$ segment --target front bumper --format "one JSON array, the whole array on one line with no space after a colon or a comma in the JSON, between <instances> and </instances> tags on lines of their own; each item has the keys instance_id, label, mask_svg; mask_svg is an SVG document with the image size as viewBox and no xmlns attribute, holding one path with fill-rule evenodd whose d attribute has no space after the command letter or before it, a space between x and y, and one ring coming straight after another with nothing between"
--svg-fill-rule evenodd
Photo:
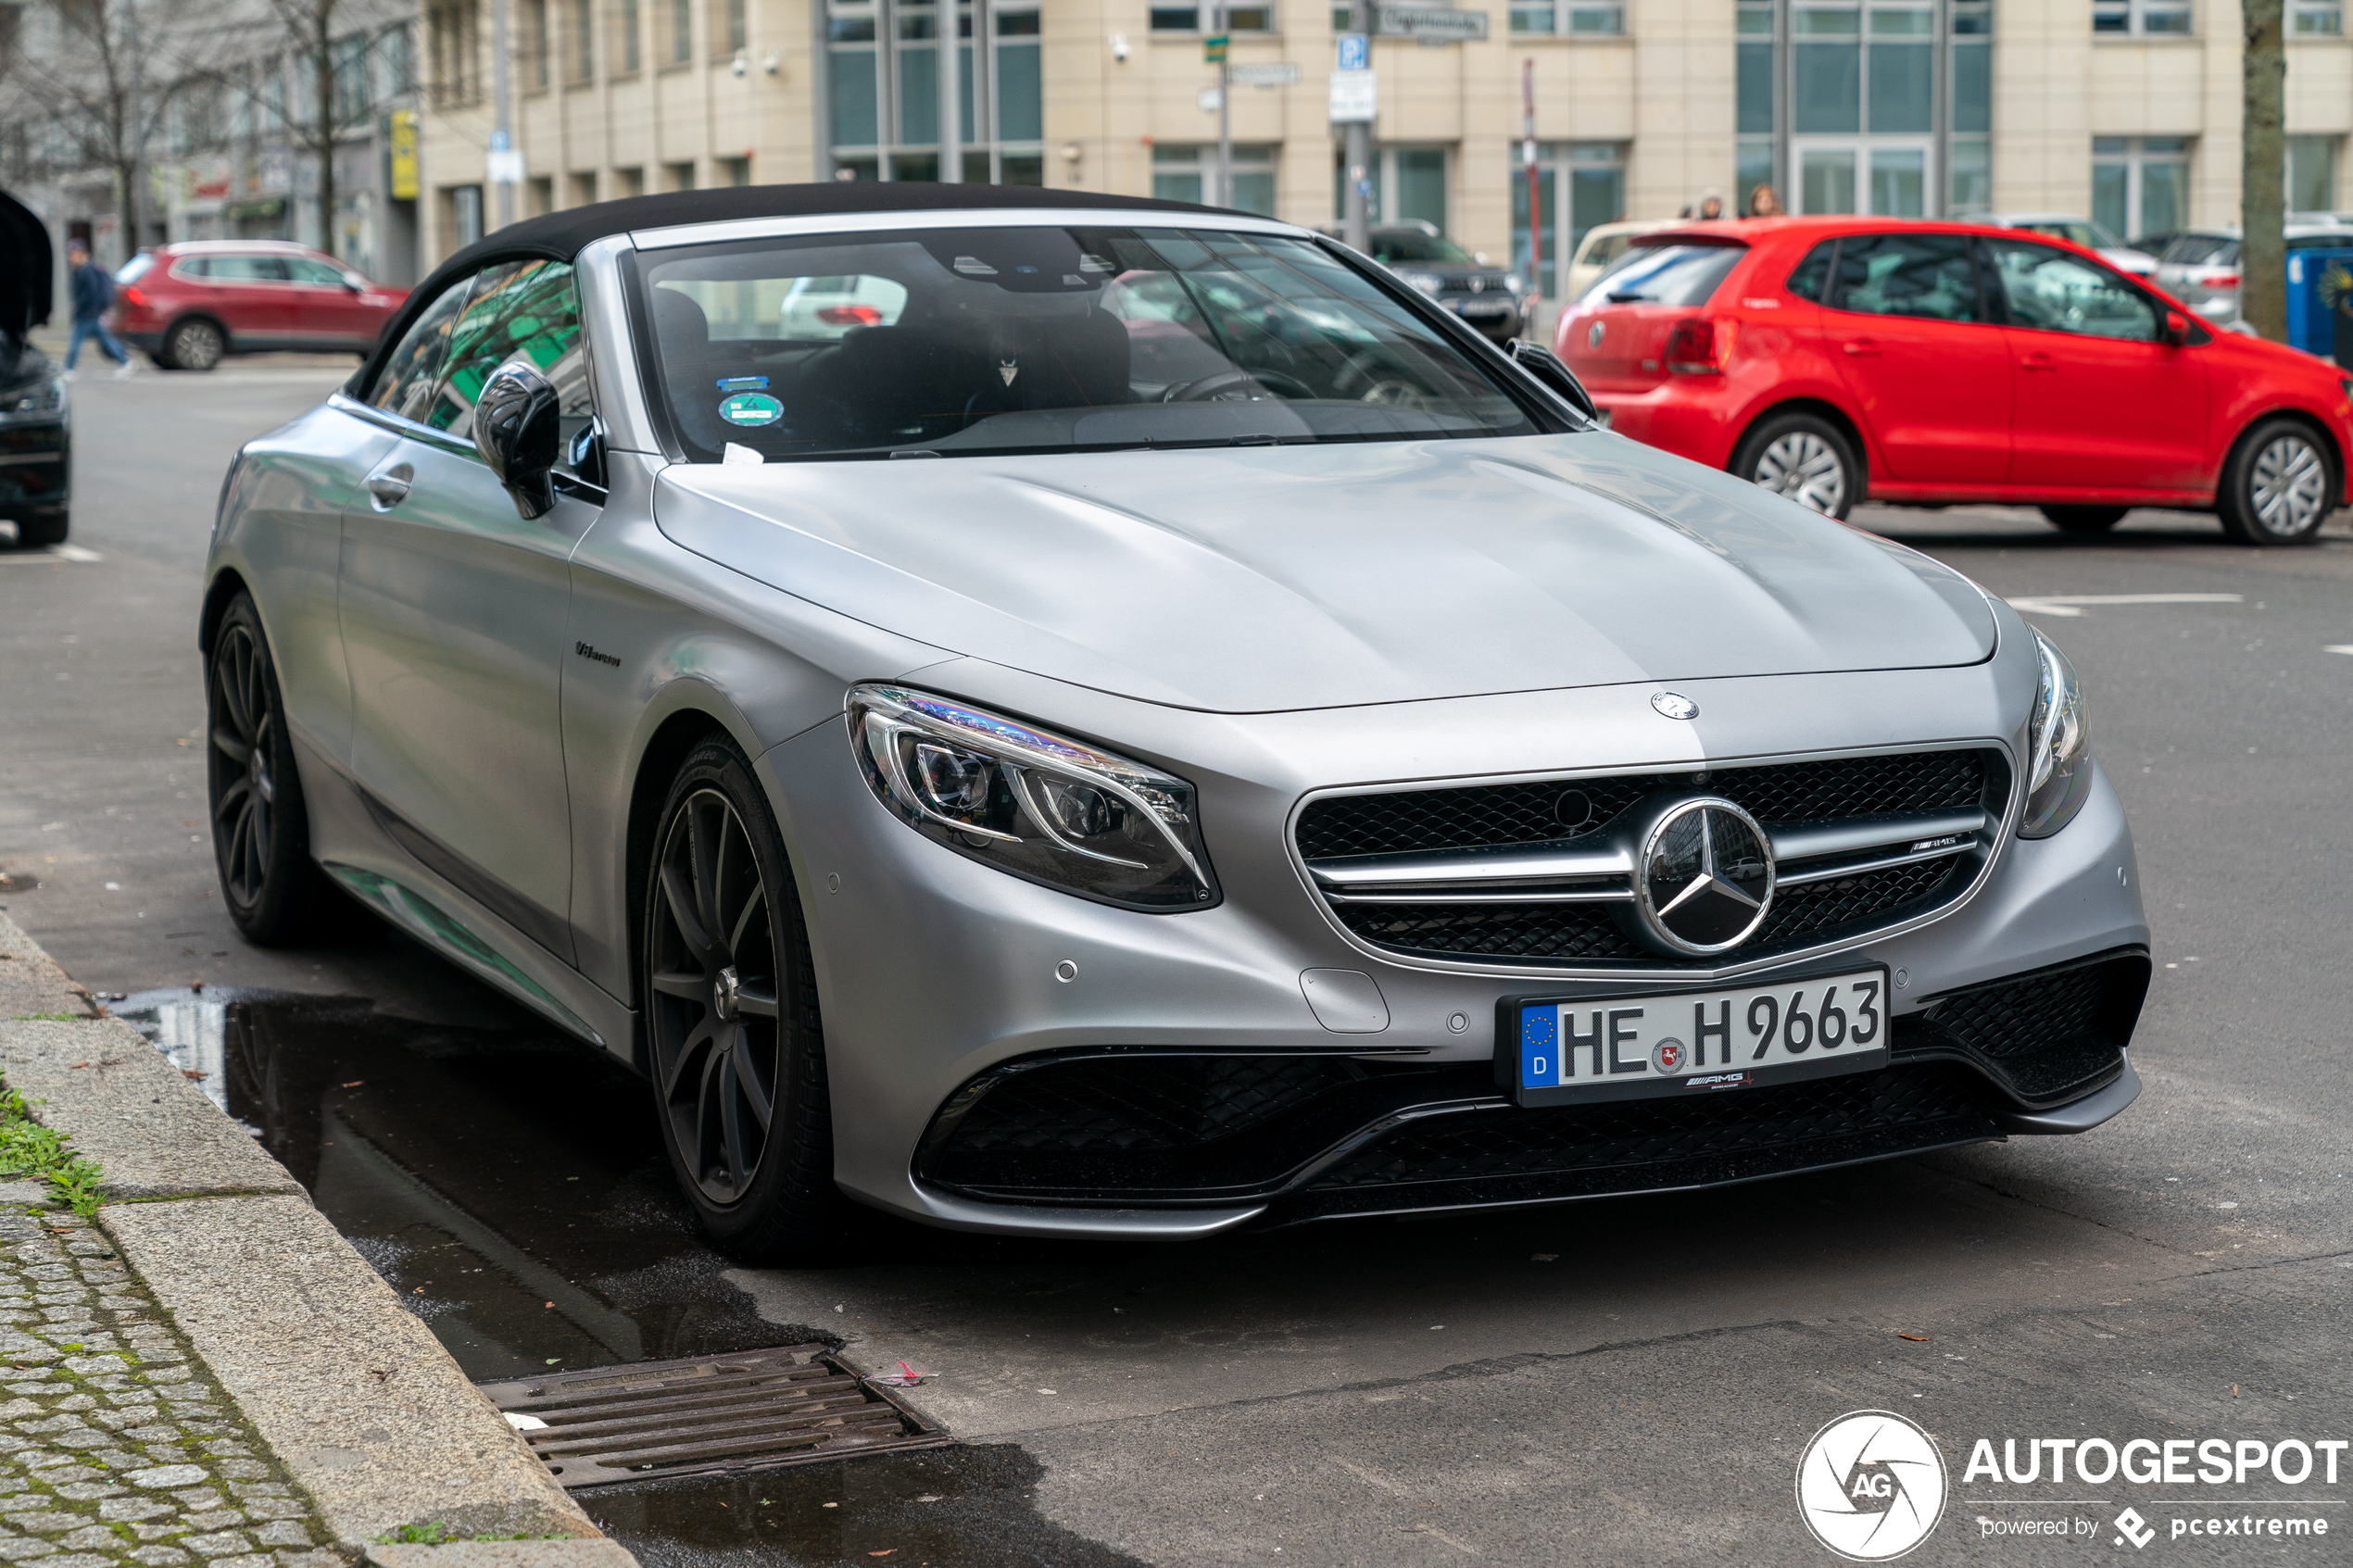
<instances>
[{"instance_id":1,"label":"front bumper","mask_svg":"<svg viewBox=\"0 0 2353 1568\"><path fill-rule=\"evenodd\" d=\"M1561 1118L1500 1103L1491 1080L1496 1001L1529 987L1527 975L1384 957L1350 943L1309 893L1276 843L1243 851L1251 834L1228 809L1238 781L1161 756L1197 782L1226 901L1213 909L1165 917L1114 909L1020 881L932 845L883 810L858 774L842 725L830 722L774 748L762 760L802 891L819 976L839 1185L862 1201L950 1228L1047 1236L1143 1239L1353 1213L1535 1202L1744 1180L2022 1133L2120 1081L2129 1019L2100 1061L2079 1050L2078 1071L2004 1073L1930 1038L1929 1004L1990 982L2146 947L2127 824L2104 775L2077 820L2051 840L2008 842L1985 883L1952 911L1904 934L1841 949L1906 974L1894 1010L1918 1047L1881 1073L1817 1081L1824 1104L1779 1103L1752 1089L1736 1122L1814 1121L1829 1131L1793 1138L1753 1127L1635 1172ZM1353 1099L1328 1102L1293 1135L1315 1148L1277 1160L1244 1137L1221 1171L1175 1185L1136 1180L1156 1159L1140 1146L1113 1151L1092 1174L1021 1187L952 1160L939 1114L1000 1067L1069 1058L1354 1063ZM1781 716L1829 701L1841 717L1807 727L1878 745L1863 731L1938 709L1940 692L1975 707L2000 677L1981 668L1778 682ZM1312 1176L1408 1135L1422 1141L1421 1173L1494 1157L1449 1152L1461 1128L1504 1144L1526 1142L1537 1117L1568 1164L1397 1182L1370 1175L1308 1200ZM1055 719L1114 745L1138 731L1145 706L1042 689L996 693L943 676L937 684L967 697ZM1368 1034L1337 1035L1308 1006L1301 974L1316 968L1371 975L1390 1022ZM1267 723L1190 715L1185 724L1313 742L1319 727L1401 722L1399 716L1266 716ZM1457 731L1456 757L1490 745L1504 698L1430 705L1416 719ZM1595 693L1511 698L1525 733L1579 734ZM1302 790L1300 782L1261 758L1275 833ZM1568 1111L1570 1118L1617 1117L1638 1142L1645 1102ZM1726 756L1767 751L1725 734ZM1637 759L1595 754L1596 768Z\"/></svg>"},{"instance_id":2,"label":"front bumper","mask_svg":"<svg viewBox=\"0 0 2353 1568\"><path fill-rule=\"evenodd\" d=\"M63 417L50 417L45 409L40 421L0 423L0 517L23 509L49 510L69 505L70 495L70 445L68 426Z\"/></svg>"},{"instance_id":3,"label":"front bumper","mask_svg":"<svg viewBox=\"0 0 2353 1568\"><path fill-rule=\"evenodd\" d=\"M1441 307L1458 316L1467 325L1491 338L1502 340L1518 336L1525 330L1526 319L1521 304L1510 295L1483 291L1479 294L1462 293L1442 295L1438 301Z\"/></svg>"}]
</instances>

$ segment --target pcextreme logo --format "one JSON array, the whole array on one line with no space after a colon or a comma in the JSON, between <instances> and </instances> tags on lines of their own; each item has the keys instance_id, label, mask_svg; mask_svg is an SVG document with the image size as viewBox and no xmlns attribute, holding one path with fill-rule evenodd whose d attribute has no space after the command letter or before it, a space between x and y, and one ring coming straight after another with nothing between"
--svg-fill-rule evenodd
<instances>
[{"instance_id":1,"label":"pcextreme logo","mask_svg":"<svg viewBox=\"0 0 2353 1568\"><path fill-rule=\"evenodd\" d=\"M1931 1438L1913 1422L1887 1411L1860 1411L1831 1421L1813 1436L1801 1456L1796 1477L1796 1497L1802 1519L1818 1540L1830 1550L1852 1562L1879 1562L1899 1558L1919 1545L1936 1527L1946 1501L1947 1479L1943 1459Z\"/></svg>"}]
</instances>

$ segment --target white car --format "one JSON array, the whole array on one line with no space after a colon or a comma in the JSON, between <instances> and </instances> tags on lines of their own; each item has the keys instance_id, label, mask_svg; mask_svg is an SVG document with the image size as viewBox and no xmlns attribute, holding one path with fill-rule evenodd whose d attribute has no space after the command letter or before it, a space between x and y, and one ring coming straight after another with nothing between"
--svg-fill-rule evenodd
<instances>
[{"instance_id":1,"label":"white car","mask_svg":"<svg viewBox=\"0 0 2353 1568\"><path fill-rule=\"evenodd\" d=\"M2030 213L1992 215L1979 220L1994 225L2033 232L2062 239L2095 251L2110 265L2135 277L2153 278L2158 263L2156 257L2124 244L2100 225L2084 218L2065 214Z\"/></svg>"},{"instance_id":2,"label":"white car","mask_svg":"<svg viewBox=\"0 0 2353 1568\"><path fill-rule=\"evenodd\" d=\"M1565 302L1576 302L1604 271L1628 249L1636 236L1665 226L1664 220L1623 220L1594 225L1580 239L1567 269L1562 297Z\"/></svg>"}]
</instances>

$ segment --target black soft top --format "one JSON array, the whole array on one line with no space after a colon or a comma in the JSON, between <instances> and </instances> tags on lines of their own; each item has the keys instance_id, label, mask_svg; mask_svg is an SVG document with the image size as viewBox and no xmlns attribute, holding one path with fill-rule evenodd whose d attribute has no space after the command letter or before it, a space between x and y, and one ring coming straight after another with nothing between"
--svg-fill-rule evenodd
<instances>
[{"instance_id":1,"label":"black soft top","mask_svg":"<svg viewBox=\"0 0 2353 1568\"><path fill-rule=\"evenodd\" d=\"M1227 210L1192 204L1063 189L906 182L837 181L821 182L717 188L625 198L558 211L509 225L454 254L415 287L347 389L354 392L370 382L380 363L426 306L451 282L495 261L537 258L571 262L589 244L614 234L684 225L763 219L1024 208L1113 210L1228 217Z\"/></svg>"}]
</instances>

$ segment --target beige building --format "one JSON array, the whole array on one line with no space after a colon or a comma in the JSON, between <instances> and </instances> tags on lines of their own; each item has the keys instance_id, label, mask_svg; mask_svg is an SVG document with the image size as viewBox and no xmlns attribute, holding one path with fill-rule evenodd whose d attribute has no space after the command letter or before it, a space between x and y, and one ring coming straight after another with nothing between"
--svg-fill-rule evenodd
<instances>
[{"instance_id":1,"label":"beige building","mask_svg":"<svg viewBox=\"0 0 2353 1568\"><path fill-rule=\"evenodd\" d=\"M1379 92L1373 198L1382 217L1429 220L1471 249L1528 261L1528 178L1521 161L1522 75L1533 83L1545 272L1589 225L1619 216L1671 218L1713 189L1736 205L1768 182L1790 209L1926 216L2044 211L2092 216L2123 238L2235 220L2238 178L2239 7L2216 0L1497 0L1484 40L1436 46L1379 36L1370 49ZM645 192L833 178L928 180L938 176L938 6L928 0L511 0L513 136L525 176L510 194L515 217ZM1326 99L1340 13L1322 0L963 0L958 31L964 178L1215 200L1220 165L1203 35L1226 28L1235 64L1296 64L1297 85L1233 90L1231 203L1307 224L1331 223L1338 208L1338 146ZM485 183L493 129L492 0L428 0L423 19L428 107L423 132L425 255L442 257L497 221L500 189ZM2353 49L2339 0L2288 0L2291 207L2347 207L2344 147L2353 129Z\"/></svg>"}]
</instances>

